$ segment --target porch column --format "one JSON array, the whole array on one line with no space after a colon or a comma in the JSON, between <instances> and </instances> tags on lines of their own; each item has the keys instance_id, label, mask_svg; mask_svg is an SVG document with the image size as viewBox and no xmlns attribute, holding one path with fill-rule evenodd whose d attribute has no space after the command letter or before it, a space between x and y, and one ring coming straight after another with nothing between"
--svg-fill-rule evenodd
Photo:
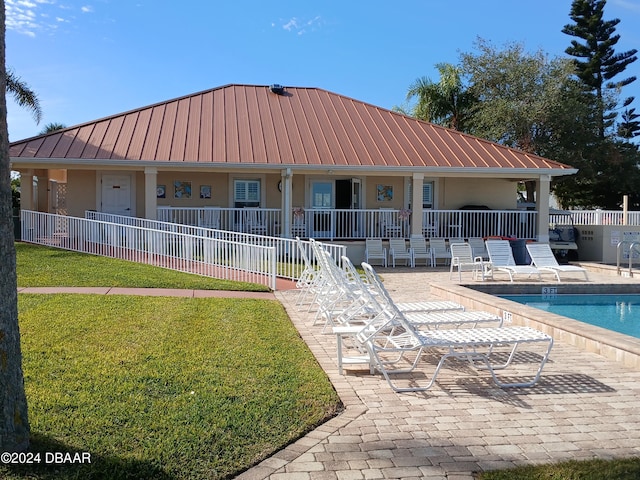
<instances>
[{"instance_id":1,"label":"porch column","mask_svg":"<svg viewBox=\"0 0 640 480\"><path fill-rule=\"evenodd\" d=\"M280 236L286 238L291 238L291 230L292 192L292 173L290 168L286 168L281 171L282 186L281 199L281 229Z\"/></svg>"},{"instance_id":2,"label":"porch column","mask_svg":"<svg viewBox=\"0 0 640 480\"><path fill-rule=\"evenodd\" d=\"M537 183L536 190L536 204L538 213L537 224L537 238L538 242L549 243L549 208L550 186L551 177L548 175L541 175Z\"/></svg>"},{"instance_id":3,"label":"porch column","mask_svg":"<svg viewBox=\"0 0 640 480\"><path fill-rule=\"evenodd\" d=\"M24 170L20 172L20 202L21 210L34 210L34 205L33 201L34 195L33 185L34 175L33 170Z\"/></svg>"},{"instance_id":4,"label":"porch column","mask_svg":"<svg viewBox=\"0 0 640 480\"><path fill-rule=\"evenodd\" d=\"M145 179L145 219L157 220L157 173L157 168L153 167L145 167L144 171Z\"/></svg>"},{"instance_id":5,"label":"porch column","mask_svg":"<svg viewBox=\"0 0 640 480\"><path fill-rule=\"evenodd\" d=\"M424 173L413 173L412 195L411 232L412 235L423 235L423 187Z\"/></svg>"}]
</instances>

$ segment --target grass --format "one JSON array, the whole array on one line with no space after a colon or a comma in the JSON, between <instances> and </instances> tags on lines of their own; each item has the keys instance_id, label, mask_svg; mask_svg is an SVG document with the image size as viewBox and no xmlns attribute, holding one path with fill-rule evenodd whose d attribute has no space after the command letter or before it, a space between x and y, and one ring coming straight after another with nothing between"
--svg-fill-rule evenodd
<instances>
[{"instance_id":1,"label":"grass","mask_svg":"<svg viewBox=\"0 0 640 480\"><path fill-rule=\"evenodd\" d=\"M581 461L571 461L555 464L519 467L515 469L487 472L480 475L477 480L606 480L635 480L640 478L640 459L629 459L605 460L598 459Z\"/></svg>"},{"instance_id":2,"label":"grass","mask_svg":"<svg viewBox=\"0 0 640 480\"><path fill-rule=\"evenodd\" d=\"M41 464L21 466L0 465L0 478L11 480L48 479L227 479L255 464L336 414L342 408L337 394L278 302L266 300L82 295L47 295L19 294L19 311L25 380L32 436L31 453L40 453ZM18 243L16 247L19 286L100 286L266 290L262 285L223 281L113 259ZM91 464L44 464L47 452L90 453Z\"/></svg>"},{"instance_id":3,"label":"grass","mask_svg":"<svg viewBox=\"0 0 640 480\"><path fill-rule=\"evenodd\" d=\"M73 286L78 287L145 287L222 290L269 291L268 287L263 285L216 279L164 269L152 266L121 260L23 243L16 243L18 282L19 287Z\"/></svg>"},{"instance_id":4,"label":"grass","mask_svg":"<svg viewBox=\"0 0 640 480\"><path fill-rule=\"evenodd\" d=\"M175 298L85 295L47 295L19 294L19 309L25 379L33 441L32 452L37 452L90 452L92 464L74 465L46 465L12 468L0 465L0 479L227 479L276 451L335 414L341 407L336 393L278 302L259 300Z\"/></svg>"}]
</instances>

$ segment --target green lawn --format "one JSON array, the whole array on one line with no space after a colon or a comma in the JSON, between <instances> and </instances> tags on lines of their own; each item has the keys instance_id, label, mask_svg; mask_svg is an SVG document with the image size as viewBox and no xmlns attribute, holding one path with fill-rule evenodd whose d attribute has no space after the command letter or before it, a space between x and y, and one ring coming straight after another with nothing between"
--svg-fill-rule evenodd
<instances>
[{"instance_id":1,"label":"green lawn","mask_svg":"<svg viewBox=\"0 0 640 480\"><path fill-rule=\"evenodd\" d=\"M19 294L19 311L25 379L32 435L32 454L40 453L41 464L20 467L0 465L1 479L229 479L337 414L342 407L337 394L278 302L252 299L176 298L127 296ZM105 258L94 264L83 255L37 247L18 245L18 277L34 279L35 271L45 272L39 285L52 285L55 269L49 268L53 261L64 266L67 285L102 285L117 272L120 279L141 279L137 265ZM46 465L47 452L90 453L91 464ZM169 271L148 267L151 278L164 280L163 287L179 287L190 282L179 277L175 283L163 278ZM92 265L98 280L92 281L87 264ZM73 268L77 261L83 268Z\"/></svg>"},{"instance_id":2,"label":"green lawn","mask_svg":"<svg viewBox=\"0 0 640 480\"><path fill-rule=\"evenodd\" d=\"M220 290L269 291L268 287L263 285L214 279L127 261L23 243L16 243L18 283L20 287L71 286L146 287Z\"/></svg>"}]
</instances>

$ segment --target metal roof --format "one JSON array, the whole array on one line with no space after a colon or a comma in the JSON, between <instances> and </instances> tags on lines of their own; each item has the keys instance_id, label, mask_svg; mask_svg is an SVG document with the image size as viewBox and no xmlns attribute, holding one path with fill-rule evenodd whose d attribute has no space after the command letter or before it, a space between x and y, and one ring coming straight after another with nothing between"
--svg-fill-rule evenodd
<instances>
[{"instance_id":1,"label":"metal roof","mask_svg":"<svg viewBox=\"0 0 640 480\"><path fill-rule=\"evenodd\" d=\"M227 85L133 110L50 133L11 143L10 156L14 164L29 159L65 161L84 160L99 165L138 162L177 165L214 166L335 167L404 167L430 170L501 169L514 170L531 169L555 175L575 173L569 166L442 127L318 88L241 85Z\"/></svg>"}]
</instances>

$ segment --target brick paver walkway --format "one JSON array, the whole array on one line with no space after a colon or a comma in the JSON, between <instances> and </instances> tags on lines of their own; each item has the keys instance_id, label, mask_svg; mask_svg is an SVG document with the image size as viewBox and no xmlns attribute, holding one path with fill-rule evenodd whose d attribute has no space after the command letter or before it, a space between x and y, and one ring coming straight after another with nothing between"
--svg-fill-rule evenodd
<instances>
[{"instance_id":1,"label":"brick paver walkway","mask_svg":"<svg viewBox=\"0 0 640 480\"><path fill-rule=\"evenodd\" d=\"M640 455L640 373L595 354L587 353L557 340L541 380L534 388L498 389L486 373L477 373L464 365L452 363L442 371L438 383L427 392L395 394L380 375L371 376L365 366L351 366L343 377L339 375L335 358L335 337L321 333L322 325L313 325L312 316L295 306L296 291L276 292L276 297L282 301L296 326L333 383L345 406L344 412L293 444L238 477L242 480L264 479L280 480L333 479L472 479L478 471L512 467L517 465L573 459L627 457ZM383 273L388 288L397 301L427 299L429 279L415 271L408 274Z\"/></svg>"}]
</instances>

